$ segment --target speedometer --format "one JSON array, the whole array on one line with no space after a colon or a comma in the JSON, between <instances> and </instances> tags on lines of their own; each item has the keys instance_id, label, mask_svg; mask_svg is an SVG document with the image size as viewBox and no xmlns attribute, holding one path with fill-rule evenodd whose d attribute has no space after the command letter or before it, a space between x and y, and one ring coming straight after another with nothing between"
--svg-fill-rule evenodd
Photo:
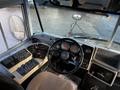
<instances>
[{"instance_id":1,"label":"speedometer","mask_svg":"<svg viewBox=\"0 0 120 90\"><path fill-rule=\"evenodd\" d=\"M65 42L64 41L61 45L61 48L64 50L69 50L70 48L70 47L69 43Z\"/></svg>"},{"instance_id":2,"label":"speedometer","mask_svg":"<svg viewBox=\"0 0 120 90\"><path fill-rule=\"evenodd\" d=\"M79 52L79 48L75 45L73 45L70 47L70 51L74 53L78 53Z\"/></svg>"}]
</instances>

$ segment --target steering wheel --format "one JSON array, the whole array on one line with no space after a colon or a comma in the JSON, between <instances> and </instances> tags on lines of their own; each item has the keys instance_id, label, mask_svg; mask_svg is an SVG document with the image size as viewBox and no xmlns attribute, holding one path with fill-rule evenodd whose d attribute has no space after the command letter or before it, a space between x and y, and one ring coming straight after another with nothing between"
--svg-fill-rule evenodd
<instances>
[{"instance_id":1,"label":"steering wheel","mask_svg":"<svg viewBox=\"0 0 120 90\"><path fill-rule=\"evenodd\" d=\"M75 40L67 38L63 38L63 39L58 40L54 43L53 44L49 49L48 52L48 61L51 68L55 71L62 74L70 74L76 71L77 70L78 70L82 63L84 56L83 50L82 48Z\"/></svg>"}]
</instances>

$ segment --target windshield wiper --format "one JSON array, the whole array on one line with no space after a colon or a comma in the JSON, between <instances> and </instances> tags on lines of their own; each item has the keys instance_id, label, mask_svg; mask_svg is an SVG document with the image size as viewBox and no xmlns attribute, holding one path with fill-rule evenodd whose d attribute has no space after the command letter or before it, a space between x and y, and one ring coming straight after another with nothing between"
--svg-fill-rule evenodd
<instances>
[{"instance_id":1,"label":"windshield wiper","mask_svg":"<svg viewBox=\"0 0 120 90\"><path fill-rule=\"evenodd\" d=\"M103 41L107 42L109 40L105 39L102 38L98 37L85 36L71 36L76 39L77 39L81 38L79 39L85 39L96 40Z\"/></svg>"},{"instance_id":2,"label":"windshield wiper","mask_svg":"<svg viewBox=\"0 0 120 90\"><path fill-rule=\"evenodd\" d=\"M96 40L105 42L109 42L109 40L101 38L102 37L97 37L85 36L72 36L72 38L79 39L83 39ZM120 45L120 42L114 41L112 42Z\"/></svg>"},{"instance_id":3,"label":"windshield wiper","mask_svg":"<svg viewBox=\"0 0 120 90\"><path fill-rule=\"evenodd\" d=\"M70 37L77 39L84 39L97 40L106 42L110 40L103 38L102 37L98 35L93 35L95 34L91 35L86 33L81 33L77 34L79 33L75 33L70 35L72 36Z\"/></svg>"}]
</instances>

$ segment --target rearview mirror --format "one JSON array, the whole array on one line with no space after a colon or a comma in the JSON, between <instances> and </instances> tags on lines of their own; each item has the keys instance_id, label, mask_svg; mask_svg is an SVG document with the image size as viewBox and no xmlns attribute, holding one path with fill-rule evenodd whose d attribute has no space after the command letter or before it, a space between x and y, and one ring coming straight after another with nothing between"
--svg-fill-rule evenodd
<instances>
[{"instance_id":1,"label":"rearview mirror","mask_svg":"<svg viewBox=\"0 0 120 90\"><path fill-rule=\"evenodd\" d=\"M14 15L10 17L9 22L11 30L11 32L16 39L21 41L25 39L25 30L23 22L24 21L20 18L22 17L17 16L14 16Z\"/></svg>"},{"instance_id":2,"label":"rearview mirror","mask_svg":"<svg viewBox=\"0 0 120 90\"><path fill-rule=\"evenodd\" d=\"M57 5L62 6L71 7L77 9L84 9L93 11L96 10L102 12L106 12L120 14L120 0L50 0L52 4L56 5L59 6Z\"/></svg>"}]
</instances>

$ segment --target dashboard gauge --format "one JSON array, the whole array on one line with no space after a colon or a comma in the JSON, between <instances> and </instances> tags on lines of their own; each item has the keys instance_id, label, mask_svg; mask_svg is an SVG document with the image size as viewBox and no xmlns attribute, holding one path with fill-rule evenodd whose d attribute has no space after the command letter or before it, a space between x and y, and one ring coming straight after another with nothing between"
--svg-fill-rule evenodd
<instances>
[{"instance_id":1,"label":"dashboard gauge","mask_svg":"<svg viewBox=\"0 0 120 90\"><path fill-rule=\"evenodd\" d=\"M74 53L78 53L79 52L79 48L75 45L73 45L70 47L70 51Z\"/></svg>"},{"instance_id":2,"label":"dashboard gauge","mask_svg":"<svg viewBox=\"0 0 120 90\"><path fill-rule=\"evenodd\" d=\"M70 48L70 47L69 43L65 42L64 41L61 45L61 48L64 50L69 50Z\"/></svg>"},{"instance_id":3,"label":"dashboard gauge","mask_svg":"<svg viewBox=\"0 0 120 90\"><path fill-rule=\"evenodd\" d=\"M59 43L58 45L57 43L56 48L59 49L60 47Z\"/></svg>"}]
</instances>

